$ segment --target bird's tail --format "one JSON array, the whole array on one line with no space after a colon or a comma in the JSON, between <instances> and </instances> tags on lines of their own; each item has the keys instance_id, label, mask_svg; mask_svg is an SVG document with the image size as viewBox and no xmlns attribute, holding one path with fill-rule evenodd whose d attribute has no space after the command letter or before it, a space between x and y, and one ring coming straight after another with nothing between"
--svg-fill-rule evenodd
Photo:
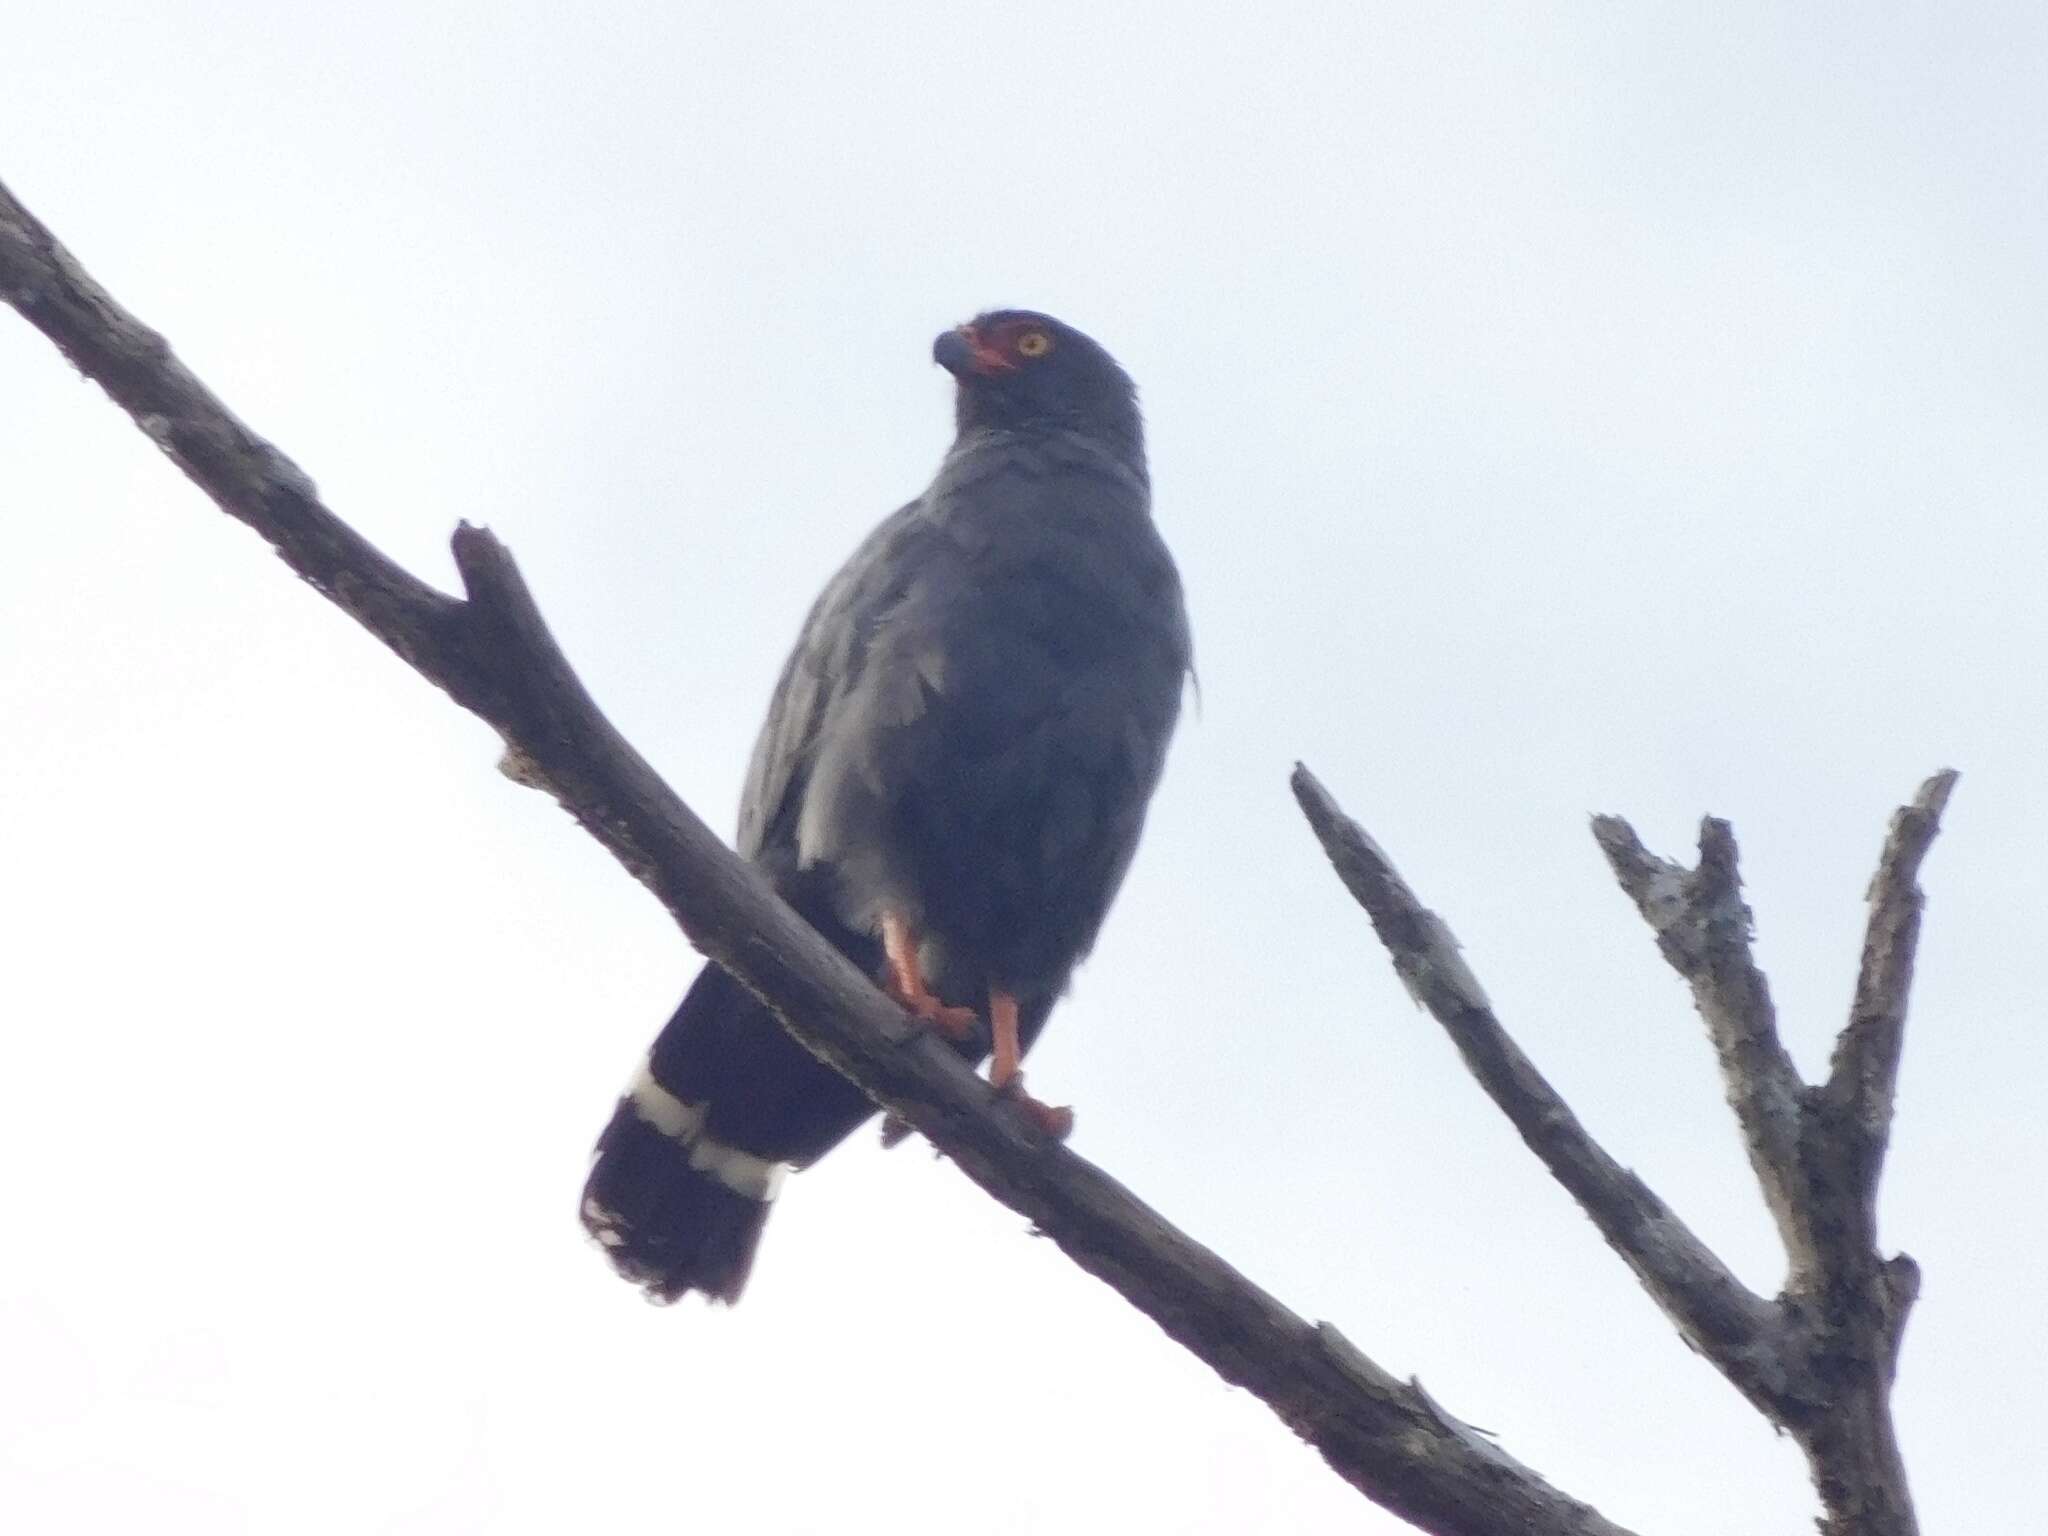
<instances>
[{"instance_id":1,"label":"bird's tail","mask_svg":"<svg viewBox=\"0 0 2048 1536\"><path fill-rule=\"evenodd\" d=\"M808 1167L875 1112L860 1089L797 1044L762 1003L720 966L704 966L624 1093L598 1143L580 1206L583 1223L619 1273L659 1301L672 1302L693 1289L730 1304L743 1290L774 1197L791 1167ZM871 973L880 965L879 946L872 937L851 933L833 920L825 897L785 878L777 887L841 949Z\"/></svg>"},{"instance_id":2,"label":"bird's tail","mask_svg":"<svg viewBox=\"0 0 2048 1536\"><path fill-rule=\"evenodd\" d=\"M657 1081L651 1060L634 1076L598 1142L580 1207L584 1226L623 1277L643 1287L651 1299L671 1303L693 1289L725 1303L736 1301L744 1285L785 1166L720 1143L706 1132L704 1106L686 1102Z\"/></svg>"}]
</instances>

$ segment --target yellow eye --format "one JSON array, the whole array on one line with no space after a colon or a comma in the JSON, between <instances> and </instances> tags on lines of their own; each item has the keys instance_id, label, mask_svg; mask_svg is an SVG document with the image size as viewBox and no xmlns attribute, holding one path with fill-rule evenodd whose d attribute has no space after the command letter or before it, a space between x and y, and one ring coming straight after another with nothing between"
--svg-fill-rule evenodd
<instances>
[{"instance_id":1,"label":"yellow eye","mask_svg":"<svg viewBox=\"0 0 2048 1536\"><path fill-rule=\"evenodd\" d=\"M1025 333L1018 338L1015 344L1015 351L1022 357L1033 359L1044 356L1052 349L1052 338L1043 331L1033 330Z\"/></svg>"}]
</instances>

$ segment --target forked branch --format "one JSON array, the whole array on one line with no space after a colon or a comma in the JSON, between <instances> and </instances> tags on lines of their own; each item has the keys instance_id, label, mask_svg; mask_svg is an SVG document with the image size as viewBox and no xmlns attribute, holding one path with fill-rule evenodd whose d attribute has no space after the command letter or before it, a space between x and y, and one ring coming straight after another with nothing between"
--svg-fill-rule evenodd
<instances>
[{"instance_id":1,"label":"forked branch","mask_svg":"<svg viewBox=\"0 0 2048 1536\"><path fill-rule=\"evenodd\" d=\"M1870 890L1871 914L1850 1021L1840 1034L1828 1083L1809 1088L1780 1042L1767 982L1753 959L1750 912L1741 899L1736 845L1728 823L1710 818L1701 825L1699 864L1690 869L1650 855L1625 821L1597 817L1594 832L1620 883L1651 927L1663 955L1689 984L1716 1051L1728 1098L1785 1245L1788 1273L1781 1295L1768 1302L1747 1291L1667 1206L1600 1147L1502 1028L1443 922L1420 904L1380 849L1305 769L1296 768L1295 795L1344 884L1365 909L1408 989L1448 1032L1480 1083L1697 1351L1806 1452L1830 1536L1915 1536L1916 1525L1888 1400L1903 1328L1918 1287L1918 1268L1903 1254L1885 1260L1876 1246L1876 1193L1891 1117L1922 899L1916 878L1957 775L1938 773L1896 814Z\"/></svg>"}]
</instances>

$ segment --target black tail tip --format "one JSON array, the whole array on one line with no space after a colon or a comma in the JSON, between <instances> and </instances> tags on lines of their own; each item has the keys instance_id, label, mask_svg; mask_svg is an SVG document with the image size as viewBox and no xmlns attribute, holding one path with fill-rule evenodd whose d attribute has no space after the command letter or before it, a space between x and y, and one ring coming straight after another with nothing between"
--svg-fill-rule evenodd
<instances>
[{"instance_id":1,"label":"black tail tip","mask_svg":"<svg viewBox=\"0 0 2048 1536\"><path fill-rule=\"evenodd\" d=\"M641 1116L629 1097L622 1100L599 1141L579 1209L583 1225L622 1278L641 1287L652 1301L669 1305L694 1290L716 1302L735 1303L746 1284L771 1202L739 1193L711 1172L692 1166L691 1146L666 1134Z\"/></svg>"}]
</instances>

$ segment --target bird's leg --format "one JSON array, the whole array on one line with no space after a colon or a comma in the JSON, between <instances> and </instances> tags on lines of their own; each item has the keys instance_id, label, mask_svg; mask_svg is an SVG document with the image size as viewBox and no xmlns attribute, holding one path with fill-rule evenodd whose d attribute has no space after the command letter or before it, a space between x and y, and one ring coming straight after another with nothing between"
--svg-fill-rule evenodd
<instances>
[{"instance_id":1,"label":"bird's leg","mask_svg":"<svg viewBox=\"0 0 2048 1536\"><path fill-rule=\"evenodd\" d=\"M1018 999L1011 993L995 989L990 995L990 1020L993 1043L993 1058L990 1070L990 1083L997 1091L1014 1098L1045 1134L1062 1141L1071 1133L1075 1118L1072 1108L1045 1104L1023 1091Z\"/></svg>"},{"instance_id":2,"label":"bird's leg","mask_svg":"<svg viewBox=\"0 0 2048 1536\"><path fill-rule=\"evenodd\" d=\"M947 1005L931 993L922 972L918 943L907 921L894 911L883 914L882 935L888 970L885 991L913 1015L949 1039L960 1042L971 1037L977 1017L971 1008Z\"/></svg>"},{"instance_id":3,"label":"bird's leg","mask_svg":"<svg viewBox=\"0 0 2048 1536\"><path fill-rule=\"evenodd\" d=\"M991 1085L1001 1092L1021 1079L1021 1052L1018 1017L1018 1004L1014 995L1003 991L992 991L990 1005L990 1015L993 1044L993 1058L989 1073Z\"/></svg>"}]
</instances>

